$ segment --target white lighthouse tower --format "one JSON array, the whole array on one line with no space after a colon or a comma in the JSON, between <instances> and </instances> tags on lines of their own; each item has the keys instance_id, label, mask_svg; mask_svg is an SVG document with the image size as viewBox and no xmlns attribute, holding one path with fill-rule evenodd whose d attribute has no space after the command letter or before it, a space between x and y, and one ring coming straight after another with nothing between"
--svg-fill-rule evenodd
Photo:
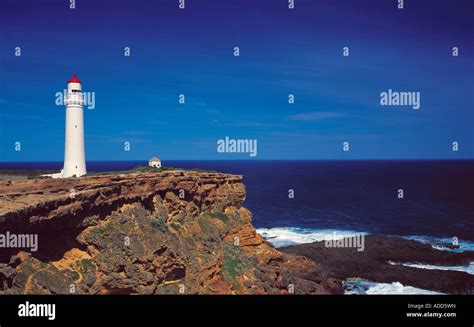
<instances>
[{"instance_id":1,"label":"white lighthouse tower","mask_svg":"<svg viewBox=\"0 0 474 327\"><path fill-rule=\"evenodd\" d=\"M65 97L66 115L65 144L64 166L62 172L62 177L65 178L74 176L79 177L86 174L85 152L84 143L83 97L82 93L81 82L75 73L72 78L69 79L68 84L67 93Z\"/></svg>"}]
</instances>

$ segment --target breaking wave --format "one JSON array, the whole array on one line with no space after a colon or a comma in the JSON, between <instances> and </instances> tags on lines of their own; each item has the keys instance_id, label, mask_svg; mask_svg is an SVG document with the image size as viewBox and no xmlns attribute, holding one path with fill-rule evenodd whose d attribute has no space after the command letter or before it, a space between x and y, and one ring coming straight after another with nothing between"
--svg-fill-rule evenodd
<instances>
[{"instance_id":1,"label":"breaking wave","mask_svg":"<svg viewBox=\"0 0 474 327\"><path fill-rule=\"evenodd\" d=\"M416 268L422 269L437 270L444 270L459 271L474 275L474 262L471 262L471 263L467 265L457 266L447 266L435 265L416 263L397 263L389 261L389 264L394 265L399 265Z\"/></svg>"},{"instance_id":2,"label":"breaking wave","mask_svg":"<svg viewBox=\"0 0 474 327\"><path fill-rule=\"evenodd\" d=\"M351 295L365 295L363 294L372 295L405 295L412 294L416 295L425 294L436 295L440 295L445 294L437 292L404 285L399 282L385 283L380 283L363 280L347 280L343 282L344 290L344 294Z\"/></svg>"},{"instance_id":3,"label":"breaking wave","mask_svg":"<svg viewBox=\"0 0 474 327\"><path fill-rule=\"evenodd\" d=\"M415 236L404 236L404 238L411 239L422 243L431 244L433 248L440 250L454 252L474 251L474 242L460 239L458 242L460 248L456 248L452 249L441 245L446 244L452 244L452 238L445 237L441 237L425 236L413 235Z\"/></svg>"},{"instance_id":4,"label":"breaking wave","mask_svg":"<svg viewBox=\"0 0 474 327\"><path fill-rule=\"evenodd\" d=\"M320 229L296 227L276 227L272 228L258 228L257 232L265 238L276 247L283 247L291 245L310 243L318 241L332 240L336 240L347 237L352 237L358 235L368 235L369 233L350 230L332 229ZM423 243L431 244L433 248L440 250L454 252L474 251L474 241L459 240L459 248L455 249L449 248L442 244L452 244L452 239L445 237L438 237L418 235L412 236L397 236L413 240Z\"/></svg>"},{"instance_id":5,"label":"breaking wave","mask_svg":"<svg viewBox=\"0 0 474 327\"><path fill-rule=\"evenodd\" d=\"M315 229L295 227L276 227L274 228L261 228L257 229L258 233L265 238L276 247L282 247L299 244L310 243L318 241L333 240L338 240L343 238L356 236L361 234L365 235L368 234L355 231L328 229Z\"/></svg>"}]
</instances>

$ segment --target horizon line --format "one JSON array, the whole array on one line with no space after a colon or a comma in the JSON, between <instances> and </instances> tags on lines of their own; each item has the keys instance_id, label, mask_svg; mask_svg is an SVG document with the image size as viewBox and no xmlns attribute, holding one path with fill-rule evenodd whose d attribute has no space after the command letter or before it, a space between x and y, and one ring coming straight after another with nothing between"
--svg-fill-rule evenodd
<instances>
[{"instance_id":1,"label":"horizon line","mask_svg":"<svg viewBox=\"0 0 474 327\"><path fill-rule=\"evenodd\" d=\"M355 158L353 159L164 159L166 160L160 159L162 161L180 161L185 162L194 161L215 162L219 161L223 162L230 161L254 162L271 161L467 161L474 160L474 156L473 158L403 158L373 159L375 158L359 159ZM150 159L133 159L129 160L89 160L85 162L148 162ZM64 161L62 160L60 161L0 161L0 164L7 163L60 163Z\"/></svg>"}]
</instances>

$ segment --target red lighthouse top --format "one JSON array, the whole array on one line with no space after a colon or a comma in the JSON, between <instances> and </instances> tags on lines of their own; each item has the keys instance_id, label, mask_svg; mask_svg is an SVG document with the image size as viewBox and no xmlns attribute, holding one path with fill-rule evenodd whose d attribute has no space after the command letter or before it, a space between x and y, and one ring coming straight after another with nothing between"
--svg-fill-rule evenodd
<instances>
[{"instance_id":1,"label":"red lighthouse top","mask_svg":"<svg viewBox=\"0 0 474 327\"><path fill-rule=\"evenodd\" d=\"M79 78L78 79L75 73L74 73L72 77L68 80L68 83L81 83L81 82Z\"/></svg>"}]
</instances>

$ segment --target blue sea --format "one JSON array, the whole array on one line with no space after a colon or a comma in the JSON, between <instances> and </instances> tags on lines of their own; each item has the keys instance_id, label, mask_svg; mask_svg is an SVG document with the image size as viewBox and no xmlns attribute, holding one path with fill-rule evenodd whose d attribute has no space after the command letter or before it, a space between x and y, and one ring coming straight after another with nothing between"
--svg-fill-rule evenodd
<instances>
[{"instance_id":1,"label":"blue sea","mask_svg":"<svg viewBox=\"0 0 474 327\"><path fill-rule=\"evenodd\" d=\"M252 212L254 224L260 233L272 239L276 246L309 242L323 239L329 234L373 233L403 236L434 244L438 242L451 242L453 237L458 237L462 249L474 249L474 160L459 160L455 161L163 161L164 166L188 169L198 168L243 175L247 191L246 207ZM95 172L130 169L140 165L147 165L145 161L129 161L125 162L87 162L88 172ZM44 162L40 163L0 163L0 169L51 169L60 170L63 162ZM404 199L398 199L398 189L404 189ZM289 198L289 189L294 190L294 198Z\"/></svg>"}]
</instances>

